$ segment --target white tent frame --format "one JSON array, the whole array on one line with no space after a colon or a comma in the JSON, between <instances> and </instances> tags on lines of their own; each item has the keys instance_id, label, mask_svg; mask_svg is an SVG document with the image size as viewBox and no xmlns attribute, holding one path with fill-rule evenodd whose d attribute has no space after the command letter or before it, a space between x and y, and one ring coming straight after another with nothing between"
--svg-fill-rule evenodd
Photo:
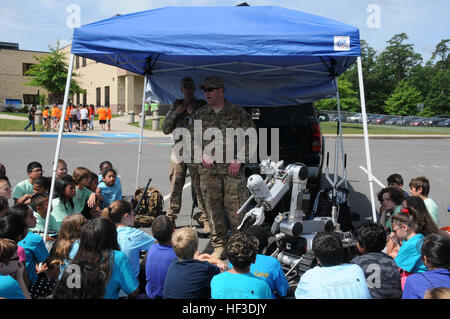
<instances>
[{"instance_id":1,"label":"white tent frame","mask_svg":"<svg viewBox=\"0 0 450 319\"><path fill-rule=\"evenodd\" d=\"M292 70L326 74L330 73L303 69L308 66L315 64L297 66L281 67L267 64L250 63L237 61L232 62L194 66L165 62L168 64L174 65L180 67L160 70L153 70L152 73L163 72L171 72L192 69L201 69L211 71L240 75L244 74L268 72L283 70ZM373 179L371 166L369 140L368 136L367 119L364 91L361 57L357 57L357 61L358 75L363 122L364 139L367 167L372 214L373 222L377 221L374 198L373 187ZM53 198L57 167L62 139L64 122L62 120L60 124L53 166L52 177L47 214L45 223L44 236L44 242L46 242L49 218L52 207L51 202ZM145 95L147 86L148 76L145 74L144 83L142 109L142 115L140 121L140 132L138 156L136 176L136 189L138 188L143 137L145 106ZM243 64L268 68L267 70L240 72L242 73L212 68L213 67L229 65L238 65ZM68 101L69 91L73 69L74 54L70 54L69 65L63 104L62 118L65 117ZM337 172L339 147L341 148L342 157L344 156L343 147L342 127L340 121L338 121L340 136L337 137L335 153L335 172ZM336 78L336 83L338 111L339 119L341 114L340 109L339 92ZM139 61L134 61L126 57L129 61L124 63L131 63L141 70L144 69L136 63ZM116 61L109 54L105 54L112 62ZM335 182L337 182L337 174L335 174Z\"/></svg>"}]
</instances>

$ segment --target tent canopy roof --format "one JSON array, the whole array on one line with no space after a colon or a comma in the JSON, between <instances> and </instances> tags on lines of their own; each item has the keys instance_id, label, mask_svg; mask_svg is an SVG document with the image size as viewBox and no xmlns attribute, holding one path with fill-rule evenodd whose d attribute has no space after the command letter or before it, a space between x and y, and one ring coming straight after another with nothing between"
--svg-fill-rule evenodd
<instances>
[{"instance_id":1,"label":"tent canopy roof","mask_svg":"<svg viewBox=\"0 0 450 319\"><path fill-rule=\"evenodd\" d=\"M135 73L149 75L149 90L152 100L169 104L181 95L179 85L182 77L191 76L198 86L207 75L219 75L224 79L227 99L237 104L265 106L294 104L301 100L305 101L334 96L336 89L333 77L339 75L360 56L359 29L337 21L310 14L275 6L233 7L168 7L118 16L86 25L75 29L72 47L73 54L122 68Z\"/></svg>"}]
</instances>

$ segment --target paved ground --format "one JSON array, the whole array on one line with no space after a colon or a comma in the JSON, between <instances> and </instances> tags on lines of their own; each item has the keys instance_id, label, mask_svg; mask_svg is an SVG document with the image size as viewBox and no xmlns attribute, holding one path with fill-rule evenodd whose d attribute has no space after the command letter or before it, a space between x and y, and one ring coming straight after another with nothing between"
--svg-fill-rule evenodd
<instances>
[{"instance_id":1,"label":"paved ground","mask_svg":"<svg viewBox=\"0 0 450 319\"><path fill-rule=\"evenodd\" d=\"M406 186L411 178L420 175L427 175L431 182L431 196L438 204L441 210L440 227L450 225L450 216L444 211L450 204L448 185L450 178L450 156L449 139L406 139L392 138L370 139L373 176L377 179L373 182L375 195L386 183L386 177L393 172L402 173ZM68 162L69 172L78 166L84 166L97 173L99 163L106 159L110 160L119 172L125 194L131 194L135 190L139 137L140 129L128 124L128 117L113 118L111 131L101 131L96 122L94 131L82 133L64 133L60 156ZM57 132L47 133L30 132L0 132L0 162L6 165L8 174L14 185L26 177L25 168L29 161L36 160L43 164L46 176L51 175L52 163L55 152ZM171 188L168 179L168 155L172 140L161 132L145 130L144 132L141 167L139 178L139 185L144 187L149 178L152 178L152 185L157 186L167 199ZM369 187L365 171L366 165L363 138L344 137L344 148L348 156L347 176L350 192L350 207L361 214L363 219L371 219ZM190 180L187 178L183 199L183 204L177 225L182 226L189 225L192 203L190 193ZM333 173L334 137L325 138L326 150L330 152L330 171ZM200 251L210 251L208 238L200 240ZM338 174L342 177L342 166ZM322 182L326 187L325 177ZM376 208L380 207L377 201Z\"/></svg>"}]
</instances>

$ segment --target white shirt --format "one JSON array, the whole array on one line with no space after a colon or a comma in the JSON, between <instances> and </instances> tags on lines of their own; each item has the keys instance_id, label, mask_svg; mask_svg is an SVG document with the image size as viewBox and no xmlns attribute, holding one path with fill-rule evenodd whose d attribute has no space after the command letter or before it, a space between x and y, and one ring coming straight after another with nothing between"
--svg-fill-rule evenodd
<instances>
[{"instance_id":1,"label":"white shirt","mask_svg":"<svg viewBox=\"0 0 450 319\"><path fill-rule=\"evenodd\" d=\"M80 110L80 111L81 120L85 119L84 120L88 119L88 115L89 113L87 109L85 108L84 108Z\"/></svg>"}]
</instances>

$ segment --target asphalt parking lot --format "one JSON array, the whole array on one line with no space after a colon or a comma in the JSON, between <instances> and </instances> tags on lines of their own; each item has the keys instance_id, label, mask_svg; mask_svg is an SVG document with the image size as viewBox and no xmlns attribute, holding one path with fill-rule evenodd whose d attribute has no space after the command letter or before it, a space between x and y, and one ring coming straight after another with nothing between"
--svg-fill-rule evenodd
<instances>
[{"instance_id":1,"label":"asphalt parking lot","mask_svg":"<svg viewBox=\"0 0 450 319\"><path fill-rule=\"evenodd\" d=\"M431 185L430 197L434 198L440 209L440 227L450 226L450 215L446 211L450 203L450 195L448 183L450 179L450 139L370 139L372 170L374 177L373 185L375 196L386 183L387 176L395 172L401 174L405 181L405 190L409 191L408 184L410 179L423 174L429 178ZM138 156L138 139L125 137L121 138L64 138L61 147L60 157L68 163L69 172L81 165L98 173L99 162L109 159L117 170L122 182L123 194L131 194L135 191L136 173L136 164ZM56 147L56 138L28 137L1 137L0 142L1 155L0 160L6 167L8 175L13 185L26 178L26 166L31 161L39 161L43 166L45 176L52 176L52 164ZM360 213L362 221L370 220L372 215L370 202L369 185L366 172L366 163L363 138L344 138L344 151L347 155L347 173L348 187L350 191L349 200L351 210ZM139 176L139 185L144 187L150 177L152 179L151 185L158 187L167 199L170 191L168 176L168 156L171 144L170 137L144 138L141 159L141 168ZM177 221L177 226L189 226L192 205L190 180L187 179L183 195L182 210ZM330 173L334 171L334 158L335 138L325 138L325 148L330 154ZM199 251L208 251L208 239L201 238ZM338 175L342 176L342 162ZM324 187L327 185L323 177L322 182ZM374 205L379 208L379 202Z\"/></svg>"}]
</instances>

